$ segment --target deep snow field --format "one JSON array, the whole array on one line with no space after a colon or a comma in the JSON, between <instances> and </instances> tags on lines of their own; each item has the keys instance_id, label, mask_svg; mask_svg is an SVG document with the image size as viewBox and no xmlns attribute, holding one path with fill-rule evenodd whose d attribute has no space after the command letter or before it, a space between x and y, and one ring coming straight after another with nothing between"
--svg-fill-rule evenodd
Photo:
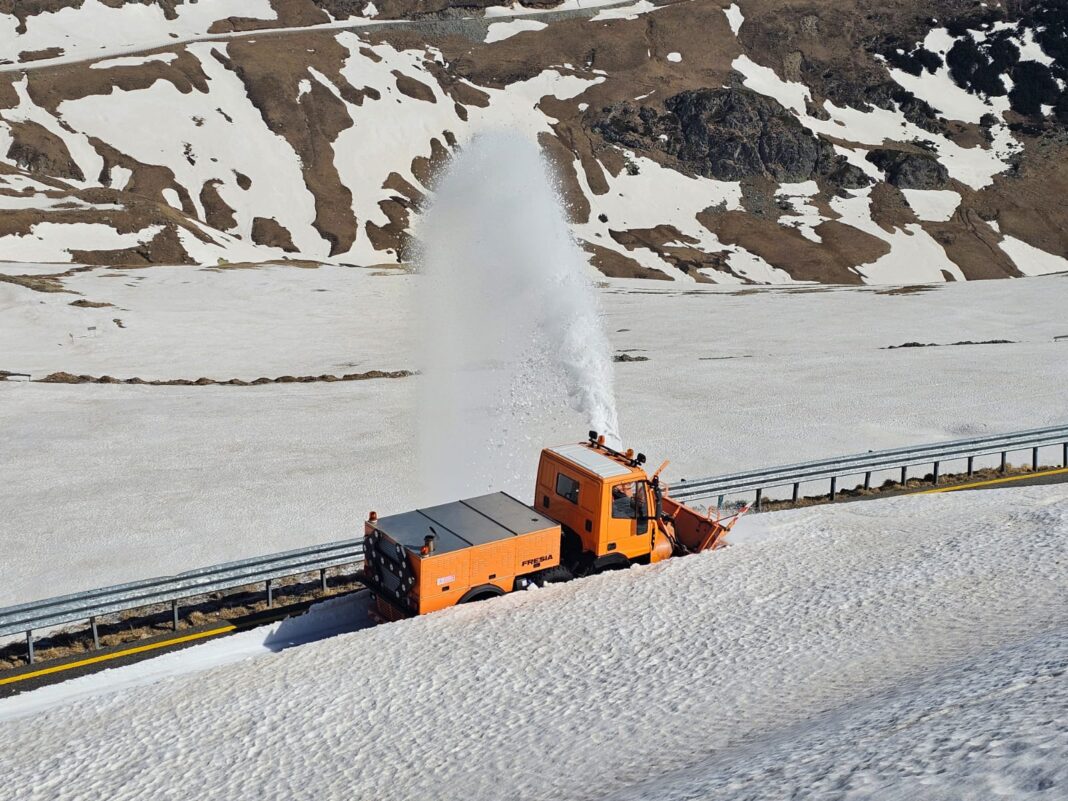
<instances>
[{"instance_id":1,"label":"deep snow field","mask_svg":"<svg viewBox=\"0 0 1068 801\"><path fill-rule=\"evenodd\" d=\"M37 693L0 701L0 769L7 797L22 799L381 799L746 799L750 798L1039 800L1061 797L1068 780L1068 487L1043 487L910 497L753 516L740 523L728 549L537 590L396 624L360 630L273 654L266 647L251 659L247 641L233 646L244 660L221 665L222 640L170 656L172 676L162 669L151 684L122 678L145 667L122 668L61 684L66 697L37 700Z\"/></svg>"},{"instance_id":2,"label":"deep snow field","mask_svg":"<svg viewBox=\"0 0 1068 801\"><path fill-rule=\"evenodd\" d=\"M859 451L1063 423L1068 382L1068 275L941 285L904 293L888 288L680 288L651 281L608 281L598 294L613 349L649 360L615 364L620 421L626 445L645 452L653 466L669 458L668 481ZM355 535L370 509L386 514L426 500L416 470L419 375L408 378L335 383L170 387L0 382L0 426L5 454L0 463L0 547L5 555L0 606ZM133 270L94 269L65 279L66 287L113 308L75 308L70 294L36 292L0 282L0 369L42 376L55 371L151 379L244 378L420 368L420 354L406 323L417 276L333 265L310 269L277 266L252 269L161 267ZM490 434L512 465L492 486L528 499L539 448L585 437L582 417L556 408L528 414L529 428ZM956 342L997 340L1013 344L950 346ZM943 346L886 350L911 341ZM33 267L6 265L5 272L26 275Z\"/></svg>"}]
</instances>

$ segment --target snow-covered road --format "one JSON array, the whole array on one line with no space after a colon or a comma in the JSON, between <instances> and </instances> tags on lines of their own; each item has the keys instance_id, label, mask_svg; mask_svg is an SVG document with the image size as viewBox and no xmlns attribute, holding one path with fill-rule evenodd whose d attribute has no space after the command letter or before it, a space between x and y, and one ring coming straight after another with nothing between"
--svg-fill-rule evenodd
<instances>
[{"instance_id":1,"label":"snow-covered road","mask_svg":"<svg viewBox=\"0 0 1068 801\"><path fill-rule=\"evenodd\" d=\"M19 799L136 798L442 799L749 798L753 797L1022 799L1054 797L1068 782L1068 488L1059 486L886 500L747 518L730 549L584 580L338 637L276 654L83 699L1 724L0 776Z\"/></svg>"}]
</instances>

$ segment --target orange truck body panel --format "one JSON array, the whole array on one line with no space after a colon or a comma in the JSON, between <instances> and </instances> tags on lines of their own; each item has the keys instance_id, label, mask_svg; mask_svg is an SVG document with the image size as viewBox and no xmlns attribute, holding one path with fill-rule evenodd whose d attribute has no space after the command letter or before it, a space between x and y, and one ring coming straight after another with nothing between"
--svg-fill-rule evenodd
<instances>
[{"instance_id":1,"label":"orange truck body panel","mask_svg":"<svg viewBox=\"0 0 1068 801\"><path fill-rule=\"evenodd\" d=\"M504 594L516 588L516 579L560 564L561 526L502 492L383 518L369 520L365 526L365 571L375 595L378 615L388 620L440 610L464 601L472 593L483 595ZM427 535L433 535L431 544L426 541Z\"/></svg>"}]
</instances>

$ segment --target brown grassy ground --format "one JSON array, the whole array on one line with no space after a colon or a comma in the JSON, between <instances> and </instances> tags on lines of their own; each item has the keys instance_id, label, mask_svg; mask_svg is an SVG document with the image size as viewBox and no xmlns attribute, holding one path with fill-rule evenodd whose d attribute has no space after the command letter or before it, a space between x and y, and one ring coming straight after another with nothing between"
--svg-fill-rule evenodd
<instances>
[{"instance_id":1,"label":"brown grassy ground","mask_svg":"<svg viewBox=\"0 0 1068 801\"><path fill-rule=\"evenodd\" d=\"M836 495L836 501L848 501L919 492L935 488L933 473L928 473L921 477L909 477L904 485L899 482L887 480L881 486L864 489L862 482L849 489L839 489ZM996 468L976 469L970 477L965 473L955 473L940 475L936 486L940 488L1013 476L1026 475L1033 472L1030 466L1009 464L1004 472ZM829 493L802 497L796 502L789 500L767 500L762 502L761 511L776 511L831 503ZM1038 471L1058 469L1054 466L1039 466Z\"/></svg>"}]
</instances>

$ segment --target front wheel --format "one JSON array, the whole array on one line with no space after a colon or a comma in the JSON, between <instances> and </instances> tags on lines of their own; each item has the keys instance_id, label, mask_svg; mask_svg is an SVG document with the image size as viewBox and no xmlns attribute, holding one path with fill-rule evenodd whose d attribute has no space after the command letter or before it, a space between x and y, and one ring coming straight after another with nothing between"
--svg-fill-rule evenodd
<instances>
[{"instance_id":1,"label":"front wheel","mask_svg":"<svg viewBox=\"0 0 1068 801\"><path fill-rule=\"evenodd\" d=\"M539 586L545 586L546 584L563 583L573 579L574 575L568 568L562 565L557 566L540 571L530 575L530 578Z\"/></svg>"}]
</instances>

